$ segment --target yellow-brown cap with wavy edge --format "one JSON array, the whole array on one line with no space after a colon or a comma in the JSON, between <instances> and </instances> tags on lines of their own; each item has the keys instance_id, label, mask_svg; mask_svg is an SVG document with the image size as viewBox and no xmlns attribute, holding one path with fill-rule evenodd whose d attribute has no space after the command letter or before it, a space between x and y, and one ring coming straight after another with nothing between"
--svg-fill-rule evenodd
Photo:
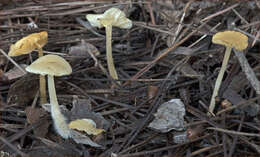
<instances>
[{"instance_id":1,"label":"yellow-brown cap with wavy edge","mask_svg":"<svg viewBox=\"0 0 260 157\"><path fill-rule=\"evenodd\" d=\"M233 31L225 31L223 32L219 32L214 35L212 39L212 42L216 44L224 45L224 46L233 48L241 51L247 48L248 44L248 37L245 35L239 32Z\"/></svg>"},{"instance_id":2,"label":"yellow-brown cap with wavy edge","mask_svg":"<svg viewBox=\"0 0 260 157\"><path fill-rule=\"evenodd\" d=\"M59 76L68 75L72 73L72 69L70 65L66 60L59 56L55 55L46 55L42 57L41 57L34 61L31 65L26 68L26 71L37 74L46 75Z\"/></svg>"},{"instance_id":3,"label":"yellow-brown cap with wavy edge","mask_svg":"<svg viewBox=\"0 0 260 157\"><path fill-rule=\"evenodd\" d=\"M36 33L31 34L21 39L14 44L11 45L10 48L8 55L11 56L17 56L25 54L29 54L30 53L34 50L40 48L41 48L47 43L48 39L48 34L45 30L44 32Z\"/></svg>"},{"instance_id":4,"label":"yellow-brown cap with wavy edge","mask_svg":"<svg viewBox=\"0 0 260 157\"><path fill-rule=\"evenodd\" d=\"M219 32L214 35L212 39L212 42L216 44L225 45L223 46L234 48L241 51L247 48L248 44L248 37L245 35L239 32L235 31L225 31L223 32Z\"/></svg>"}]
</instances>

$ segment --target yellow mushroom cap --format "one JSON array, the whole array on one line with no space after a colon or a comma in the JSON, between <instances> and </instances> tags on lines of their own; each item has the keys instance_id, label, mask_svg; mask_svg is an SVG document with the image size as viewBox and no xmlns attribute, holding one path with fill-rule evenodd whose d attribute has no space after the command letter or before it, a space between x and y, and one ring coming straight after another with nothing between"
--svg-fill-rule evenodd
<instances>
[{"instance_id":1,"label":"yellow mushroom cap","mask_svg":"<svg viewBox=\"0 0 260 157\"><path fill-rule=\"evenodd\" d=\"M234 48L241 51L247 48L248 44L248 37L245 35L239 32L235 31L225 31L223 32L219 32L214 35L212 39L212 41L213 43L223 45L227 47Z\"/></svg>"},{"instance_id":2,"label":"yellow mushroom cap","mask_svg":"<svg viewBox=\"0 0 260 157\"><path fill-rule=\"evenodd\" d=\"M32 52L33 50L41 48L47 43L48 37L48 33L44 31L45 32L35 33L31 34L25 37L24 37L18 41L14 44L11 45L10 48L8 55L11 56L17 56L25 54L28 54Z\"/></svg>"},{"instance_id":3,"label":"yellow mushroom cap","mask_svg":"<svg viewBox=\"0 0 260 157\"><path fill-rule=\"evenodd\" d=\"M117 8L110 8L103 13L105 14L90 14L86 15L87 20L89 21L92 26L101 28L103 26L110 25L125 29L130 29L132 26L132 22L130 19L126 18L126 16L124 12Z\"/></svg>"},{"instance_id":4,"label":"yellow mushroom cap","mask_svg":"<svg viewBox=\"0 0 260 157\"><path fill-rule=\"evenodd\" d=\"M34 61L31 65L26 68L26 71L37 74L45 75L49 75L58 76L68 75L72 73L72 69L70 65L66 60L59 56L55 55L44 55L46 56L41 57Z\"/></svg>"},{"instance_id":5,"label":"yellow mushroom cap","mask_svg":"<svg viewBox=\"0 0 260 157\"><path fill-rule=\"evenodd\" d=\"M92 135L97 135L105 131L104 129L97 129L96 127L96 123L91 119L76 119L78 120L71 121L68 126L70 127L68 128L75 129L81 131L85 131L87 134Z\"/></svg>"}]
</instances>

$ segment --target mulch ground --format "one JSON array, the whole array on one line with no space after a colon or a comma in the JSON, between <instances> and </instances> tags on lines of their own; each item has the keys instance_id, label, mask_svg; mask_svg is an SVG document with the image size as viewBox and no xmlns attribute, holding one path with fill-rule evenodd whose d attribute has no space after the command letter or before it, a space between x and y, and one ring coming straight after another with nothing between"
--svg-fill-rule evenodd
<instances>
[{"instance_id":1,"label":"mulch ground","mask_svg":"<svg viewBox=\"0 0 260 157\"><path fill-rule=\"evenodd\" d=\"M219 0L209 1L195 0L156 1L134 0L113 0L97 1L83 0L79 1L67 0L0 0L0 153L0 157L21 156L146 156L205 156L209 157L220 156L259 156L260 152L259 131L259 96L248 80L235 54L232 52L216 102L214 117L207 114L214 86L224 57L225 47L211 43L212 37L215 33L227 30L235 30L243 33L249 37L248 48L243 51L250 66L259 79L260 73L260 49L259 45L260 27L260 5L259 1ZM78 105L89 104L92 112L102 115L107 123L105 131L97 136L89 136L91 140L101 145L101 149L77 143L71 139L63 139L54 131L51 116L40 104L39 99L38 75L23 73L17 66L24 68L37 59L37 53L9 58L3 54L8 54L10 46L20 39L34 32L48 31L48 43L43 48L45 54L55 54L61 56L69 62L73 70L72 74L64 77L55 77L56 90L59 103L69 110ZM119 78L120 84L111 78L107 69L106 52L106 36L105 29L92 27L86 19L86 14L100 14L112 7L120 8L133 23L133 27L129 29L121 29L113 26L112 41L113 57ZM172 130L164 133L148 127L160 105L172 99L181 99L185 106L185 129L181 131ZM179 136L183 140L175 141ZM85 111L85 107L77 110Z\"/></svg>"}]
</instances>

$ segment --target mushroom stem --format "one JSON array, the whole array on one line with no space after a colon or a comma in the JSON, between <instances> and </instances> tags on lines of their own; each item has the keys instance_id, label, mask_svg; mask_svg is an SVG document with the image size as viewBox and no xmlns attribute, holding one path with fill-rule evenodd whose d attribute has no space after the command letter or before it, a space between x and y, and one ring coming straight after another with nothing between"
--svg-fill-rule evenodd
<instances>
[{"instance_id":1,"label":"mushroom stem","mask_svg":"<svg viewBox=\"0 0 260 157\"><path fill-rule=\"evenodd\" d=\"M54 122L54 126L56 130L59 135L66 139L70 137L70 130L66 121L66 119L63 114L62 114L60 109L59 106L56 95L55 85L54 83L54 79L52 75L48 75L48 87L50 99L51 107L51 115Z\"/></svg>"},{"instance_id":2,"label":"mushroom stem","mask_svg":"<svg viewBox=\"0 0 260 157\"><path fill-rule=\"evenodd\" d=\"M108 69L110 74L113 79L118 80L118 77L115 67L112 55L112 40L111 42L112 38L112 25L106 25L105 29L106 31L106 53L107 59Z\"/></svg>"},{"instance_id":3,"label":"mushroom stem","mask_svg":"<svg viewBox=\"0 0 260 157\"><path fill-rule=\"evenodd\" d=\"M230 47L226 47L225 53L221 68L216 81L213 93L211 99L210 105L209 108L209 112L213 113L213 111L215 107L215 98L217 97L219 89L220 88L224 73L226 69L227 65L231 52L232 48Z\"/></svg>"},{"instance_id":4,"label":"mushroom stem","mask_svg":"<svg viewBox=\"0 0 260 157\"><path fill-rule=\"evenodd\" d=\"M41 104L45 104L47 103L46 88L46 83L45 76L41 75L39 77L40 91L40 102ZM39 58L43 56L43 52L42 48L39 48L38 51L38 56Z\"/></svg>"}]
</instances>

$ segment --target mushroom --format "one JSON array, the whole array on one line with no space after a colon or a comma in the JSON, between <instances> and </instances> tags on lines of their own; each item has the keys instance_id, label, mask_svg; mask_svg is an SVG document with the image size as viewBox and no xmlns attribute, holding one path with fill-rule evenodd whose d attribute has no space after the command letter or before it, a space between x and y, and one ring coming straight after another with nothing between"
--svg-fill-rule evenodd
<instances>
[{"instance_id":1,"label":"mushroom","mask_svg":"<svg viewBox=\"0 0 260 157\"><path fill-rule=\"evenodd\" d=\"M120 10L121 9L115 8L110 8L102 14L90 14L86 15L87 20L89 21L92 26L102 28L100 27L105 27L106 31L106 52L108 68L110 74L113 79L118 80L118 76L116 71L112 55L112 42L111 44L112 36L112 26L114 26L125 29L130 29L132 26L132 21L127 18L126 17L125 13Z\"/></svg>"},{"instance_id":2,"label":"mushroom","mask_svg":"<svg viewBox=\"0 0 260 157\"><path fill-rule=\"evenodd\" d=\"M43 52L42 47L47 43L48 37L48 33L44 31L45 32L35 33L31 34L23 38L10 46L10 49L8 55L11 56L17 56L30 53L34 50L37 49L38 51L38 57L42 57L43 56ZM43 104L47 103L46 92L46 84L45 77L40 75L40 100L41 104Z\"/></svg>"},{"instance_id":3,"label":"mushroom","mask_svg":"<svg viewBox=\"0 0 260 157\"><path fill-rule=\"evenodd\" d=\"M233 31L225 31L223 32L219 32L214 35L212 39L212 42L216 44L224 45L226 48L224 57L221 68L216 81L210 104L209 108L209 112L212 113L215 107L215 98L217 97L218 93L223 77L224 73L226 69L227 65L231 52L232 48L236 49L241 51L247 48L248 44L248 37L245 35L239 32Z\"/></svg>"},{"instance_id":4,"label":"mushroom","mask_svg":"<svg viewBox=\"0 0 260 157\"><path fill-rule=\"evenodd\" d=\"M48 87L51 106L51 115L54 122L54 126L56 130L59 135L66 139L70 137L70 130L67 123L66 119L64 116L61 112L57 99L55 88L54 80L53 76L59 76L68 75L72 73L72 69L68 62L64 59L63 58L56 55L47 55L42 57L41 57L35 61L29 66L26 69L26 71L33 73L39 74L45 76L43 75L48 75Z\"/></svg>"}]
</instances>

